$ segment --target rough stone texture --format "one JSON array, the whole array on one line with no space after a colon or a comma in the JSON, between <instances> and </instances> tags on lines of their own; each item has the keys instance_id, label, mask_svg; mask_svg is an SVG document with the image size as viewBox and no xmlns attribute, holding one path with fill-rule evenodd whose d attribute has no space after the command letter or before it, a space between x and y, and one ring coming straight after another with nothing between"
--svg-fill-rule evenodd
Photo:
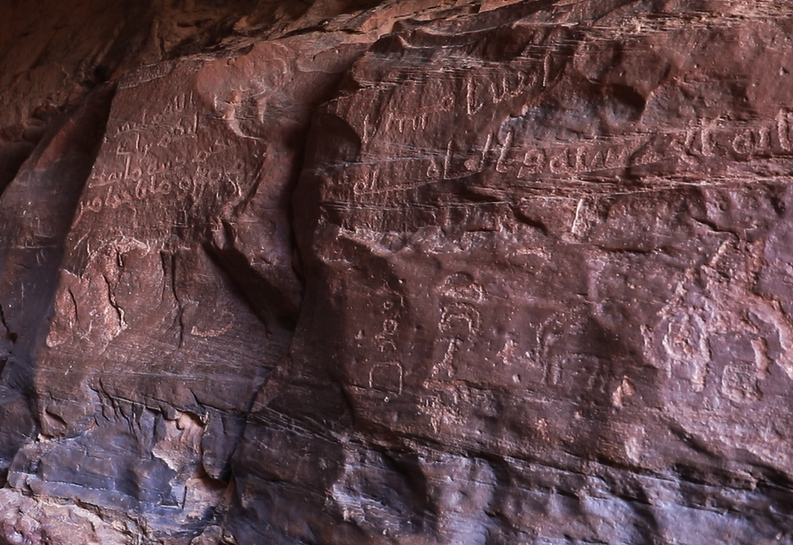
<instances>
[{"instance_id":1,"label":"rough stone texture","mask_svg":"<svg viewBox=\"0 0 793 545\"><path fill-rule=\"evenodd\" d=\"M43 1L39 20L22 3L12 3L0 36L0 351L0 543L335 544L793 543L793 418L787 401L793 386L793 288L790 175L793 167L793 12L785 1L612 0L495 2L199 2L83 2L69 12Z\"/></svg>"}]
</instances>

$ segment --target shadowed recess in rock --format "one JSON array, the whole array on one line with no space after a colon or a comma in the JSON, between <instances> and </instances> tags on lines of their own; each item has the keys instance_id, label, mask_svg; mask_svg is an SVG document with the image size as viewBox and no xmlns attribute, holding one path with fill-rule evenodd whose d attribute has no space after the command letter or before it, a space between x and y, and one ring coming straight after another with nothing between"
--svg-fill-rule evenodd
<instances>
[{"instance_id":1,"label":"shadowed recess in rock","mask_svg":"<svg viewBox=\"0 0 793 545\"><path fill-rule=\"evenodd\" d=\"M793 534L793 417L788 407L793 380L791 225L793 154L793 8L782 0L596 0L306 1L77 3L71 13L43 0L40 19L16 4L17 27L0 24L0 178L0 542L50 544L281 545L436 545L789 543Z\"/></svg>"}]
</instances>

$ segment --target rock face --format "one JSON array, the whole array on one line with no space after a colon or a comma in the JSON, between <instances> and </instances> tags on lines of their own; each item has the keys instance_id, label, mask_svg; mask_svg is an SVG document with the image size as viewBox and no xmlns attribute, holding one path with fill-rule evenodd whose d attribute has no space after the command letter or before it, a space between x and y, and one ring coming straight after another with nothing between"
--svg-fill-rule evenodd
<instances>
[{"instance_id":1,"label":"rock face","mask_svg":"<svg viewBox=\"0 0 793 545\"><path fill-rule=\"evenodd\" d=\"M267 2L89 5L61 17L55 4L43 22L20 24L19 41L40 30L57 37L32 60L6 37L0 92L9 105L0 116L0 488L0 540L8 543L323 544L791 543L793 539L793 419L788 400L793 387L793 191L793 10L783 1L612 0L436 3L416 2L319 2L297 6ZM92 18L114 24L70 51L56 49L73 26Z\"/></svg>"}]
</instances>

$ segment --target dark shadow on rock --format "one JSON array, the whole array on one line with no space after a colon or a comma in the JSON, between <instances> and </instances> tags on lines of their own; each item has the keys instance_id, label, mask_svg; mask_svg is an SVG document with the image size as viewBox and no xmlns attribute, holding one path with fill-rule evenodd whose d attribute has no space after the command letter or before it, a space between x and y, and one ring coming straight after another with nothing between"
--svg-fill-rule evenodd
<instances>
[{"instance_id":1,"label":"dark shadow on rock","mask_svg":"<svg viewBox=\"0 0 793 545\"><path fill-rule=\"evenodd\" d=\"M6 468L22 442L36 431L31 404L35 399L33 377L37 352L45 341L67 235L84 185L93 165L100 145L114 92L114 86L104 86L88 96L81 105L57 119L19 170L0 198L0 224L3 228L0 244L0 305L2 309L2 322L0 326L0 419L2 426L0 433L0 469Z\"/></svg>"}]
</instances>

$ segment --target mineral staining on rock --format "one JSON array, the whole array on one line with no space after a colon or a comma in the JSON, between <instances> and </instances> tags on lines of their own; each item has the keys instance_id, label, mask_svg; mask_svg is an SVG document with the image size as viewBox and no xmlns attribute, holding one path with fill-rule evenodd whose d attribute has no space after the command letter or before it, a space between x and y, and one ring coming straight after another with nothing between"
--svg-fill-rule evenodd
<instances>
[{"instance_id":1,"label":"mineral staining on rock","mask_svg":"<svg viewBox=\"0 0 793 545\"><path fill-rule=\"evenodd\" d=\"M256 39L252 30L218 54L181 57L128 72L92 94L50 130L1 195L0 281L2 382L0 461L8 471L0 513L5 540L15 542L89 542L235 543L753 543L791 539L792 422L787 400L793 378L789 243L793 149L793 14L783 2L664 2L590 0L576 3L531 1L440 6L386 3L351 7L347 15L318 2L304 17L319 24Z\"/></svg>"}]
</instances>

